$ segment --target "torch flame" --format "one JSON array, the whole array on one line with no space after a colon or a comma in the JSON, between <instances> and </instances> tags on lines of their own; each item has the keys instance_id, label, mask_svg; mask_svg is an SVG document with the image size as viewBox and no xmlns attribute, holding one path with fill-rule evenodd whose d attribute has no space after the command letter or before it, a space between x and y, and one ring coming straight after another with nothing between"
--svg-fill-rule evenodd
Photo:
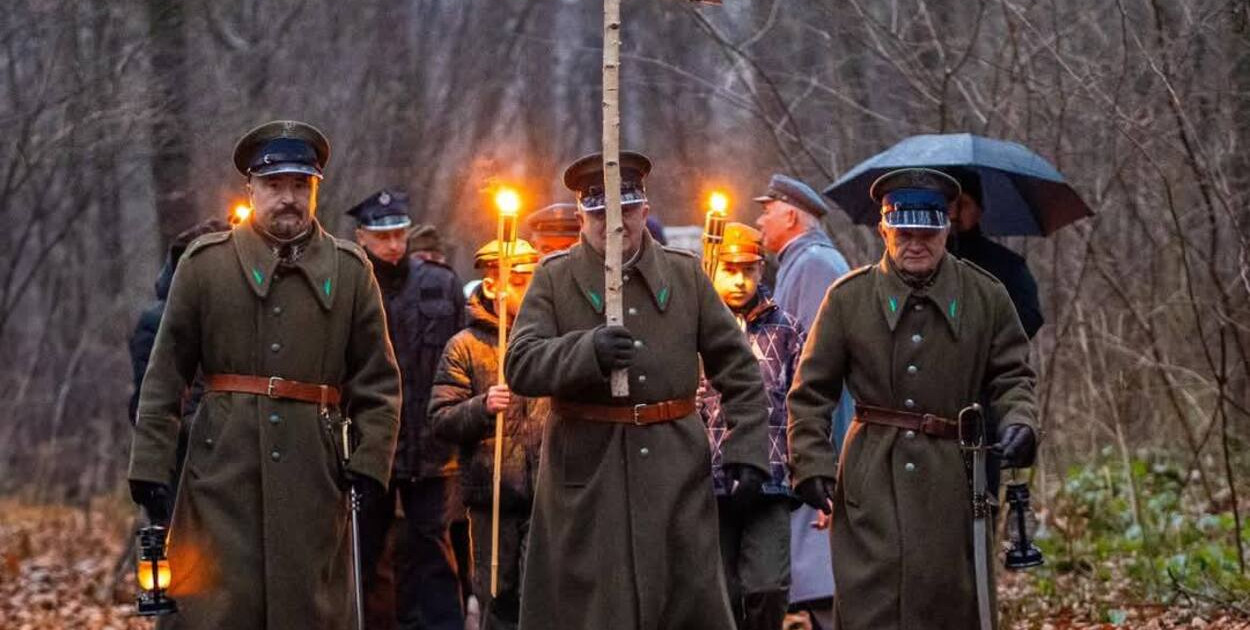
<instances>
[{"instance_id":1,"label":"torch flame","mask_svg":"<svg viewBox=\"0 0 1250 630\"><path fill-rule=\"evenodd\" d=\"M159 588L163 590L168 588L171 580L171 572L169 564L167 560L159 560L157 563L156 579L154 581L151 561L140 560L137 569L137 574L139 585L143 590L150 591Z\"/></svg>"},{"instance_id":2,"label":"torch flame","mask_svg":"<svg viewBox=\"0 0 1250 630\"><path fill-rule=\"evenodd\" d=\"M710 194L708 202L708 205L711 210L716 213L722 215L726 214L729 206L729 199L727 195L720 191L715 191Z\"/></svg>"},{"instance_id":3,"label":"torch flame","mask_svg":"<svg viewBox=\"0 0 1250 630\"><path fill-rule=\"evenodd\" d=\"M505 187L499 189L494 196L494 201L497 208L502 215L514 216L518 213L521 203L520 195L513 189Z\"/></svg>"},{"instance_id":4,"label":"torch flame","mask_svg":"<svg viewBox=\"0 0 1250 630\"><path fill-rule=\"evenodd\" d=\"M233 208L231 215L235 224L240 224L246 221L250 216L252 209L248 205L240 203Z\"/></svg>"}]
</instances>

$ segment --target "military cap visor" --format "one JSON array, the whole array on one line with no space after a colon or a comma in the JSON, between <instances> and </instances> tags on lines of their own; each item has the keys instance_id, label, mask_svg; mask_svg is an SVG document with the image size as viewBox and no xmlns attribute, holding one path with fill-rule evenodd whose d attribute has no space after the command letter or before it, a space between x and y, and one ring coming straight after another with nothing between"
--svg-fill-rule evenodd
<instances>
[{"instance_id":1,"label":"military cap visor","mask_svg":"<svg viewBox=\"0 0 1250 630\"><path fill-rule=\"evenodd\" d=\"M939 230L945 228L949 225L947 201L941 192L928 189L899 189L887 193L882 200L882 221L885 226L897 229L924 229Z\"/></svg>"},{"instance_id":2,"label":"military cap visor","mask_svg":"<svg viewBox=\"0 0 1250 630\"><path fill-rule=\"evenodd\" d=\"M382 190L372 195L346 212L355 219L359 228L368 231L387 231L406 228L413 224L408 214L408 196L401 192L393 192L389 190Z\"/></svg>"},{"instance_id":3,"label":"military cap visor","mask_svg":"<svg viewBox=\"0 0 1250 630\"><path fill-rule=\"evenodd\" d=\"M578 159L565 169L563 180L566 187L577 194L578 206L583 212L598 212L606 209L606 199L602 153L595 153ZM652 169L650 160L639 152L623 151L619 154L622 206L642 204L646 201L644 181Z\"/></svg>"},{"instance_id":4,"label":"military cap visor","mask_svg":"<svg viewBox=\"0 0 1250 630\"><path fill-rule=\"evenodd\" d=\"M517 239L511 246L508 258L511 268L518 272L533 272L542 255L527 241L523 239ZM477 250L474 255L474 267L480 269L486 269L498 266L499 260L499 240L493 240Z\"/></svg>"},{"instance_id":5,"label":"military cap visor","mask_svg":"<svg viewBox=\"0 0 1250 630\"><path fill-rule=\"evenodd\" d=\"M323 134L313 126L297 121L284 120L266 123L251 130L236 143L233 160L237 170L245 176L264 176L282 173L299 173L321 178L329 157L329 143Z\"/></svg>"}]
</instances>

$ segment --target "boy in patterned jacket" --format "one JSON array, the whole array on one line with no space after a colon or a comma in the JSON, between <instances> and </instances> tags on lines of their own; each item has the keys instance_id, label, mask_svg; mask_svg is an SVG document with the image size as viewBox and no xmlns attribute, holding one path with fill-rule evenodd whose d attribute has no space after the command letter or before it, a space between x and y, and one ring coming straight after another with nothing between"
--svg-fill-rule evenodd
<instances>
[{"instance_id":1,"label":"boy in patterned jacket","mask_svg":"<svg viewBox=\"0 0 1250 630\"><path fill-rule=\"evenodd\" d=\"M723 564L732 605L739 630L781 628L786 613L790 581L789 534L789 513L797 503L789 490L786 428L787 418L786 399L805 336L796 318L778 308L760 282L763 271L763 252L760 232L739 222L726 225L713 282L716 291L737 318L760 365L769 404L770 478L764 482L762 495L746 495L746 499L730 498L732 487L721 469L721 443L728 433L720 404L720 395L706 381L700 389L699 408L706 423L712 453L713 485L719 508L719 530Z\"/></svg>"}]
</instances>

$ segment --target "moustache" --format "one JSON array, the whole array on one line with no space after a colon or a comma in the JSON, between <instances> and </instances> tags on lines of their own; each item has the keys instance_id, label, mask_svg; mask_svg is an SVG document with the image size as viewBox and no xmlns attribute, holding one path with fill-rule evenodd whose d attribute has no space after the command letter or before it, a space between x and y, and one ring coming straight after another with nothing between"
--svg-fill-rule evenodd
<instances>
[{"instance_id":1,"label":"moustache","mask_svg":"<svg viewBox=\"0 0 1250 630\"><path fill-rule=\"evenodd\" d=\"M278 217L290 215L296 217L302 217L304 213L301 209L293 205L282 205L277 208L271 213L273 217Z\"/></svg>"}]
</instances>

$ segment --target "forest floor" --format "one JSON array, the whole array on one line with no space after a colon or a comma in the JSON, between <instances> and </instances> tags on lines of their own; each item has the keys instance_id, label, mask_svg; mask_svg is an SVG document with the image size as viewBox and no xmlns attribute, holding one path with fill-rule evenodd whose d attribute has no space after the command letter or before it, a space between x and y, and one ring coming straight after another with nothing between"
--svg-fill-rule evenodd
<instances>
[{"instance_id":1,"label":"forest floor","mask_svg":"<svg viewBox=\"0 0 1250 630\"><path fill-rule=\"evenodd\" d=\"M0 500L0 619L5 630L121 630L152 628L152 622L133 616L135 588L132 574L119 570L119 561L133 525L133 513L120 501L96 503L89 509L31 505L11 500ZM1059 584L1043 588L1032 573L1000 572L999 595L1006 628L1074 629L1101 628L1161 629L1165 628L1250 629L1250 615L1236 609L1221 611L1199 601L1186 601L1182 596L1169 604L1135 600L1127 588L1123 592L1084 580L1078 570L1058 580Z\"/></svg>"}]
</instances>

